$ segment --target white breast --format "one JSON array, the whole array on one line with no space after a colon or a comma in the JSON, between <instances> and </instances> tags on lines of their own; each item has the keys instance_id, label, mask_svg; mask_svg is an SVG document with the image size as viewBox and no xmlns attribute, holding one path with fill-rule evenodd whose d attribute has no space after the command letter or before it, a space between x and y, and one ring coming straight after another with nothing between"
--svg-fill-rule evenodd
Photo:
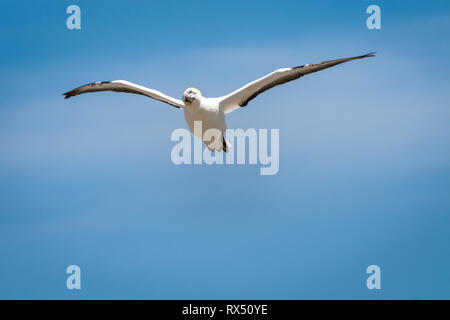
<instances>
[{"instance_id":1,"label":"white breast","mask_svg":"<svg viewBox=\"0 0 450 320\"><path fill-rule=\"evenodd\" d=\"M193 104L190 106L184 108L184 113L186 122L190 130L200 138L202 139L203 135L205 131L212 128L217 129L223 132L226 130L225 116L222 110L219 108L218 99L212 98L206 98L202 97L200 104L195 105ZM194 121L202 121L202 131L200 136L199 132L194 132Z\"/></svg>"}]
</instances>

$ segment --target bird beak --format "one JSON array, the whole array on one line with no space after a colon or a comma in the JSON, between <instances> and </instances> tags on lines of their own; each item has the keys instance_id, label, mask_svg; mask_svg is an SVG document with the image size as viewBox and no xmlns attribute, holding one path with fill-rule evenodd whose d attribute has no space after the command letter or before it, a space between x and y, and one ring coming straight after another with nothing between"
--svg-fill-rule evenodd
<instances>
[{"instance_id":1,"label":"bird beak","mask_svg":"<svg viewBox=\"0 0 450 320\"><path fill-rule=\"evenodd\" d=\"M192 104L193 100L193 97L192 97L188 95L184 97L183 102L187 105L188 105Z\"/></svg>"}]
</instances>

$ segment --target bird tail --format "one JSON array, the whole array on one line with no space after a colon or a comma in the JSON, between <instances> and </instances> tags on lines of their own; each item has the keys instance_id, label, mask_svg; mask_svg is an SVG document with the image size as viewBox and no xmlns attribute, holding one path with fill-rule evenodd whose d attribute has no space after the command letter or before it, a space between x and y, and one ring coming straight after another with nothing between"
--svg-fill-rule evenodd
<instances>
[{"instance_id":1,"label":"bird tail","mask_svg":"<svg viewBox=\"0 0 450 320\"><path fill-rule=\"evenodd\" d=\"M222 149L224 152L228 152L230 147L231 147L231 144L224 138L226 137L222 137L223 142L222 145Z\"/></svg>"},{"instance_id":2,"label":"bird tail","mask_svg":"<svg viewBox=\"0 0 450 320\"><path fill-rule=\"evenodd\" d=\"M222 152L220 151L228 152L231 145L225 138L222 134L222 143L220 146L220 141L217 143L214 142L214 140L210 141L204 141L205 144L207 148L211 151L217 151Z\"/></svg>"}]
</instances>

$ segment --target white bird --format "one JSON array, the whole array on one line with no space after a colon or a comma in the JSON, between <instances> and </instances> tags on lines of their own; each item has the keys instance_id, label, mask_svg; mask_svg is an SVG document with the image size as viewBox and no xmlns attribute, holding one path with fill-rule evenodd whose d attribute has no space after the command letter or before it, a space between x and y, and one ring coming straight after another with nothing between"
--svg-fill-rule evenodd
<instances>
[{"instance_id":1,"label":"white bird","mask_svg":"<svg viewBox=\"0 0 450 320\"><path fill-rule=\"evenodd\" d=\"M202 140L210 150L224 151L228 151L229 144L224 137L224 133L227 128L224 115L246 105L253 99L261 93L273 87L299 78L307 74L312 73L349 61L369 57L373 57L375 53L369 53L364 55L327 61L299 66L291 68L284 68L278 69L263 77L251 82L227 95L216 98L209 98L203 97L200 91L195 88L188 88L184 92L181 100L166 95L158 91L123 80L119 80L104 82L96 82L85 85L64 93L65 99L84 93L102 91L111 91L132 93L144 95L157 100L164 102L177 108L183 109L186 122L190 130ZM220 141L208 140L204 137L204 132L209 129L214 129L219 130L221 134ZM202 121L202 128L201 132L194 131L194 121Z\"/></svg>"}]
</instances>

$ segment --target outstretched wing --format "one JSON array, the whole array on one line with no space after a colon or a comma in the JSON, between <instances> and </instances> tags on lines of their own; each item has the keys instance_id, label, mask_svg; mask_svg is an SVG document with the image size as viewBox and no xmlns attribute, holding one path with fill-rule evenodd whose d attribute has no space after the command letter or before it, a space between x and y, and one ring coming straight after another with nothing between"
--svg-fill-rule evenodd
<instances>
[{"instance_id":1,"label":"outstretched wing","mask_svg":"<svg viewBox=\"0 0 450 320\"><path fill-rule=\"evenodd\" d=\"M291 68L285 68L279 69L261 78L249 83L226 96L220 98L220 106L225 113L228 113L242 107L246 106L249 101L253 99L261 93L271 88L299 78L307 74L316 72L349 61L369 57L373 57L375 53L370 53L364 55L327 61L316 63L308 64Z\"/></svg>"},{"instance_id":2,"label":"outstretched wing","mask_svg":"<svg viewBox=\"0 0 450 320\"><path fill-rule=\"evenodd\" d=\"M138 94L146 96L169 104L175 107L179 108L183 108L185 106L181 100L173 98L162 93L158 91L151 89L123 80L114 80L116 81L102 82L98 82L92 83L85 85L64 93L65 99L81 94L90 92L109 91L124 92Z\"/></svg>"}]
</instances>

